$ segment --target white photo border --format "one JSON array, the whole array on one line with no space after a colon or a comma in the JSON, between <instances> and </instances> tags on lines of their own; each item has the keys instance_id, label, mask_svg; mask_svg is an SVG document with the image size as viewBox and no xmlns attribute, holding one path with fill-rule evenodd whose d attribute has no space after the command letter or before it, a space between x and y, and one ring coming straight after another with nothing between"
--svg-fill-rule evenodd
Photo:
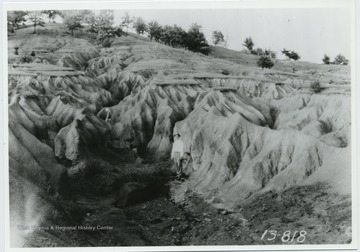
<instances>
[{"instance_id":1,"label":"white photo border","mask_svg":"<svg viewBox=\"0 0 360 252\"><path fill-rule=\"evenodd\" d=\"M241 250L262 251L267 250L272 251L285 250L289 251L298 250L329 250L356 249L358 246L358 241L355 237L359 237L358 231L359 221L358 216L359 212L358 210L359 188L357 184L359 173L357 168L358 162L357 151L356 147L359 142L360 138L357 134L356 129L358 129L356 117L360 108L360 101L356 101L356 97L360 97L360 92L357 85L360 85L358 72L359 60L359 46L354 42L359 40L359 17L360 1L352 0L304 0L300 1L282 0L275 0L205 1L193 1L189 0L185 1L154 1L150 0L146 1L57 1L18 1L14 0L11 2L4 2L2 5L2 63L2 80L1 99L2 103L1 110L2 116L1 131L1 167L3 167L3 173L0 180L3 190L0 199L4 202L4 206L0 212L5 217L1 226L4 232L1 238L3 239L6 251L36 251L36 248L10 248L10 244L9 197L9 178L8 165L9 161L8 134L8 99L7 74L8 70L7 59L7 37L6 16L7 10L26 10L49 9L69 10L72 9L84 9L84 2L87 9L124 9L128 10L137 9L208 9L257 8L351 8L352 12L351 43L351 102L352 106L351 110L352 116L351 127L352 147L352 222L353 240L352 244L338 245L254 245L228 246L191 246L171 247L167 246L161 247L103 247L87 248L89 247L72 248L72 251L184 251L232 251ZM69 251L70 248L42 248L42 250L61 251Z\"/></svg>"}]
</instances>

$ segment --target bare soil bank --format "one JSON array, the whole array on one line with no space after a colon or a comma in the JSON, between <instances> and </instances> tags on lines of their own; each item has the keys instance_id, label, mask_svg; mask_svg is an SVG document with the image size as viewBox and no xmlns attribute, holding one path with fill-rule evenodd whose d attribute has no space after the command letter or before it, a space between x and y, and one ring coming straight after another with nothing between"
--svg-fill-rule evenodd
<instances>
[{"instance_id":1,"label":"bare soil bank","mask_svg":"<svg viewBox=\"0 0 360 252\"><path fill-rule=\"evenodd\" d=\"M72 201L63 201L63 208L69 210L68 214L73 217L73 221L62 224L56 223L59 227L53 230L36 230L29 238L26 247L67 246L181 246L196 245L256 245L287 244L336 244L351 243L351 196L341 196L330 191L330 187L320 183L314 185L293 187L281 193L269 192L255 198L250 202L231 211L217 208L207 203L189 189L185 193L185 198L176 204L168 188L175 187L184 182L171 180L167 182L163 180L156 184L164 190L150 191L148 195L137 202L120 206L113 193L107 196L94 196L77 194ZM59 230L63 226L77 226L76 230Z\"/></svg>"}]
</instances>

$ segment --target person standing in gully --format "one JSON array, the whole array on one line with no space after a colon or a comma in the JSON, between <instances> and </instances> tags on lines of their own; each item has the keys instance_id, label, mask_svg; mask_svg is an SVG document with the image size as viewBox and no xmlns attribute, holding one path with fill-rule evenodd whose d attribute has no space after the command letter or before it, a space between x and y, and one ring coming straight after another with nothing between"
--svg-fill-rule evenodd
<instances>
[{"instance_id":1,"label":"person standing in gully","mask_svg":"<svg viewBox=\"0 0 360 252\"><path fill-rule=\"evenodd\" d=\"M183 141L179 138L181 137L180 134L176 133L175 135L174 133L174 142L171 153L171 159L173 159L176 165L177 169L177 176L178 180L181 176L182 174L182 158L184 154L184 146Z\"/></svg>"}]
</instances>

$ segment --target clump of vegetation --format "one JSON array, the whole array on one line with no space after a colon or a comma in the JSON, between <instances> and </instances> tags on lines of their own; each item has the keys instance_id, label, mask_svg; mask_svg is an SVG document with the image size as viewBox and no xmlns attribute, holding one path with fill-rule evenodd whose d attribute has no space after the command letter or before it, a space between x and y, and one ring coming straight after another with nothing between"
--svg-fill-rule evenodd
<instances>
[{"instance_id":1,"label":"clump of vegetation","mask_svg":"<svg viewBox=\"0 0 360 252\"><path fill-rule=\"evenodd\" d=\"M257 65L263 69L265 68L269 68L269 69L273 67L274 65L274 64L270 58L271 57L265 56L261 56L257 62Z\"/></svg>"},{"instance_id":2,"label":"clump of vegetation","mask_svg":"<svg viewBox=\"0 0 360 252\"><path fill-rule=\"evenodd\" d=\"M149 38L173 47L182 48L195 52L199 52L207 55L210 51L210 47L206 39L204 34L201 30L202 27L196 23L192 24L187 31L177 25L161 27L155 20L147 24L141 17L136 18L130 16L127 12L123 19L121 25L117 27L114 26L114 10L101 10L97 16L92 10L84 10L80 11L76 10L67 11L47 10L42 11L20 12L11 12L11 15L8 15L8 24L10 28L15 24L25 20L25 15L34 24L34 34L38 26L44 26L45 22L42 18L45 14L50 22L55 20L55 17L60 16L64 18L64 23L74 38L76 30L84 30L90 37L91 42L95 38L98 43L105 47L110 47L115 37L128 34L122 31L125 27L127 32L131 25L139 35L147 34ZM223 35L220 31L216 31L216 43L220 43L224 41Z\"/></svg>"},{"instance_id":3,"label":"clump of vegetation","mask_svg":"<svg viewBox=\"0 0 360 252\"><path fill-rule=\"evenodd\" d=\"M121 28L117 28L109 26L107 27L102 27L99 31L97 36L97 40L105 47L110 47L114 38L118 36L118 37L122 36L123 33Z\"/></svg>"},{"instance_id":4,"label":"clump of vegetation","mask_svg":"<svg viewBox=\"0 0 360 252\"><path fill-rule=\"evenodd\" d=\"M69 30L70 30L72 35L75 36L75 30L85 28L84 30L89 34L91 42L94 38L100 44L104 47L110 47L112 43L113 38L117 36L122 36L123 34L121 27L114 27L113 23L114 21L114 10L101 10L99 15L95 15L94 11L88 10L83 10L81 11L72 11L65 14L64 22Z\"/></svg>"},{"instance_id":5,"label":"clump of vegetation","mask_svg":"<svg viewBox=\"0 0 360 252\"><path fill-rule=\"evenodd\" d=\"M290 51L290 50L283 49L281 52L287 57L289 58L287 59L292 59L296 61L300 59L300 55L294 51Z\"/></svg>"},{"instance_id":6,"label":"clump of vegetation","mask_svg":"<svg viewBox=\"0 0 360 252\"><path fill-rule=\"evenodd\" d=\"M113 26L114 22L114 11L112 10L101 10L99 15L96 16L96 20L95 20L98 27L108 27Z\"/></svg>"},{"instance_id":7,"label":"clump of vegetation","mask_svg":"<svg viewBox=\"0 0 360 252\"><path fill-rule=\"evenodd\" d=\"M121 27L114 27L113 22L114 24L114 14L113 10L104 10L100 12L100 15L96 16L94 20L94 29L97 35L96 39L105 47L110 47L115 37L119 37L123 35L123 31L122 31Z\"/></svg>"},{"instance_id":8,"label":"clump of vegetation","mask_svg":"<svg viewBox=\"0 0 360 252\"><path fill-rule=\"evenodd\" d=\"M217 31L213 31L212 36L213 41L214 45L219 45L223 43L225 43L225 41L223 33L221 31L215 30Z\"/></svg>"},{"instance_id":9,"label":"clump of vegetation","mask_svg":"<svg viewBox=\"0 0 360 252\"><path fill-rule=\"evenodd\" d=\"M268 58L275 59L276 57L276 52L269 49L262 50L264 49L260 48L253 49L254 45L255 45L251 37L247 37L244 42L243 46L245 46L251 54L259 56L267 56Z\"/></svg>"},{"instance_id":10,"label":"clump of vegetation","mask_svg":"<svg viewBox=\"0 0 360 252\"><path fill-rule=\"evenodd\" d=\"M226 69L222 70L221 74L222 73L224 75L228 75L231 73L227 70Z\"/></svg>"},{"instance_id":11,"label":"clump of vegetation","mask_svg":"<svg viewBox=\"0 0 360 252\"><path fill-rule=\"evenodd\" d=\"M264 55L264 51L260 48L257 48L251 51L251 54L255 55L262 56Z\"/></svg>"},{"instance_id":12,"label":"clump of vegetation","mask_svg":"<svg viewBox=\"0 0 360 252\"><path fill-rule=\"evenodd\" d=\"M14 49L15 50L14 54L16 55L20 54L18 52L19 47L17 46L15 46Z\"/></svg>"},{"instance_id":13,"label":"clump of vegetation","mask_svg":"<svg viewBox=\"0 0 360 252\"><path fill-rule=\"evenodd\" d=\"M152 21L147 24L148 29L148 36L152 41L153 39L157 42L159 42L160 41L163 30L161 26L157 21Z\"/></svg>"},{"instance_id":14,"label":"clump of vegetation","mask_svg":"<svg viewBox=\"0 0 360 252\"><path fill-rule=\"evenodd\" d=\"M268 56L272 59L276 59L276 52L269 49L265 49L264 54L266 56Z\"/></svg>"},{"instance_id":15,"label":"clump of vegetation","mask_svg":"<svg viewBox=\"0 0 360 252\"><path fill-rule=\"evenodd\" d=\"M329 65L327 64L331 64L330 59L330 57L328 55L324 54L324 58L322 59L323 63Z\"/></svg>"},{"instance_id":16,"label":"clump of vegetation","mask_svg":"<svg viewBox=\"0 0 360 252\"><path fill-rule=\"evenodd\" d=\"M267 56L271 58L272 59L276 59L276 52L273 51L269 49L266 49L264 50L260 48L257 48L253 50L252 49L251 54L261 56Z\"/></svg>"},{"instance_id":17,"label":"clump of vegetation","mask_svg":"<svg viewBox=\"0 0 360 252\"><path fill-rule=\"evenodd\" d=\"M176 47L185 47L186 45L186 32L180 27L176 25L172 26L166 25L162 30L162 32L160 36L160 41L169 46Z\"/></svg>"},{"instance_id":18,"label":"clump of vegetation","mask_svg":"<svg viewBox=\"0 0 360 252\"><path fill-rule=\"evenodd\" d=\"M244 46L251 52L253 51L254 43L255 42L253 42L251 37L247 37L244 42L243 46Z\"/></svg>"},{"instance_id":19,"label":"clump of vegetation","mask_svg":"<svg viewBox=\"0 0 360 252\"><path fill-rule=\"evenodd\" d=\"M190 27L187 33L187 35L185 35L186 47L191 51L195 52L199 52L206 55L210 52L210 48L206 40L204 33L202 33L201 29L202 27L196 23L193 23Z\"/></svg>"},{"instance_id":20,"label":"clump of vegetation","mask_svg":"<svg viewBox=\"0 0 360 252\"><path fill-rule=\"evenodd\" d=\"M14 25L18 30L20 24L25 22L28 21L32 22L34 27L34 32L32 33L36 34L37 32L36 28L39 26L43 27L45 23L43 19L43 14L48 16L49 20L49 24L52 20L53 23L56 16L60 16L63 17L63 13L61 11L55 10L45 10L43 11L9 11L7 17L7 22L11 32L14 32Z\"/></svg>"},{"instance_id":21,"label":"clump of vegetation","mask_svg":"<svg viewBox=\"0 0 360 252\"><path fill-rule=\"evenodd\" d=\"M324 64L329 64L344 65L348 65L349 61L349 60L346 59L344 55L339 54L335 57L334 61L331 62L330 57L328 55L324 54L324 58L322 60Z\"/></svg>"},{"instance_id":22,"label":"clump of vegetation","mask_svg":"<svg viewBox=\"0 0 360 252\"><path fill-rule=\"evenodd\" d=\"M126 32L128 32L128 28L129 28L131 24L135 22L135 17L131 17L127 11L125 15L123 18L122 24L121 25L122 27L126 27Z\"/></svg>"},{"instance_id":23,"label":"clump of vegetation","mask_svg":"<svg viewBox=\"0 0 360 252\"><path fill-rule=\"evenodd\" d=\"M31 51L30 56L35 57L35 52L33 51Z\"/></svg>"},{"instance_id":24,"label":"clump of vegetation","mask_svg":"<svg viewBox=\"0 0 360 252\"><path fill-rule=\"evenodd\" d=\"M63 15L61 11L57 10L44 10L40 13L47 15L49 20L49 24L52 20L52 22L55 22L55 18L58 16L64 17L63 16Z\"/></svg>"},{"instance_id":25,"label":"clump of vegetation","mask_svg":"<svg viewBox=\"0 0 360 252\"><path fill-rule=\"evenodd\" d=\"M156 36L160 35L158 38L159 41L169 46L180 48L184 48L194 52L198 52L202 53L206 55L210 52L210 48L208 44L204 35L201 30L201 26L196 23L193 23L187 32L179 26L175 25L171 26L167 25L161 28L156 26L156 33L150 32L149 33L149 37L153 37L157 39L154 34L156 34Z\"/></svg>"},{"instance_id":26,"label":"clump of vegetation","mask_svg":"<svg viewBox=\"0 0 360 252\"><path fill-rule=\"evenodd\" d=\"M39 11L34 11L29 13L29 19L33 24L34 28L34 32L32 33L36 34L37 32L37 26L45 27L44 26L45 23L42 17L42 13Z\"/></svg>"},{"instance_id":27,"label":"clump of vegetation","mask_svg":"<svg viewBox=\"0 0 360 252\"><path fill-rule=\"evenodd\" d=\"M321 92L321 88L320 83L319 81L315 81L310 84L310 88L313 93L319 93Z\"/></svg>"},{"instance_id":28,"label":"clump of vegetation","mask_svg":"<svg viewBox=\"0 0 360 252\"><path fill-rule=\"evenodd\" d=\"M333 64L342 65L348 65L349 61L345 58L346 57L340 54L338 54L335 58Z\"/></svg>"},{"instance_id":29,"label":"clump of vegetation","mask_svg":"<svg viewBox=\"0 0 360 252\"><path fill-rule=\"evenodd\" d=\"M75 32L74 31L83 27L81 23L82 21L82 17L78 15L70 15L65 17L64 22L67 27L70 31L72 36L75 36Z\"/></svg>"},{"instance_id":30,"label":"clump of vegetation","mask_svg":"<svg viewBox=\"0 0 360 252\"><path fill-rule=\"evenodd\" d=\"M8 24L8 32L13 33L15 33L15 30L13 26Z\"/></svg>"},{"instance_id":31,"label":"clump of vegetation","mask_svg":"<svg viewBox=\"0 0 360 252\"><path fill-rule=\"evenodd\" d=\"M9 11L7 15L7 24L11 26L11 30L15 31L14 30L13 27L16 26L18 30L19 28L20 23L22 23L26 21L26 19L25 17L30 13L27 11Z\"/></svg>"},{"instance_id":32,"label":"clump of vegetation","mask_svg":"<svg viewBox=\"0 0 360 252\"><path fill-rule=\"evenodd\" d=\"M135 20L134 24L134 28L139 35L142 34L143 34L148 31L148 29L147 25L144 20L140 17L139 17Z\"/></svg>"},{"instance_id":33,"label":"clump of vegetation","mask_svg":"<svg viewBox=\"0 0 360 252\"><path fill-rule=\"evenodd\" d=\"M24 56L20 58L20 63L32 63L34 59L32 58L34 57L28 56Z\"/></svg>"},{"instance_id":34,"label":"clump of vegetation","mask_svg":"<svg viewBox=\"0 0 360 252\"><path fill-rule=\"evenodd\" d=\"M106 40L102 42L102 46L105 48L110 48L112 43L108 40Z\"/></svg>"}]
</instances>

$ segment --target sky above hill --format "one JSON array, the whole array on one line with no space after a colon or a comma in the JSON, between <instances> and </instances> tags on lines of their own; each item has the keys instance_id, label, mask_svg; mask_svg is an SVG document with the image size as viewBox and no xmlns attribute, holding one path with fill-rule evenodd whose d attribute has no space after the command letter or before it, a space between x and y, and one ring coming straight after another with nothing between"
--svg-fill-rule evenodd
<instances>
[{"instance_id":1,"label":"sky above hill","mask_svg":"<svg viewBox=\"0 0 360 252\"><path fill-rule=\"evenodd\" d=\"M128 10L129 16L141 17L148 22L154 20L158 21L162 25L171 25L176 24L187 30L190 25L195 22L202 25L202 30L206 36L208 41L211 42L211 35L213 30L221 30L225 36L228 36L228 49L240 50L244 49L243 43L246 37L250 36L255 44L254 48L258 48L275 50L279 58L283 58L280 51L284 48L295 51L299 53L302 61L321 63L325 53L332 59L339 53L343 54L346 58L350 59L351 47L350 39L351 37L351 18L349 9L326 9L322 8L294 9L273 8L271 9L223 9L163 10ZM116 15L115 22L120 23L126 12L125 10L115 10Z\"/></svg>"}]
</instances>

